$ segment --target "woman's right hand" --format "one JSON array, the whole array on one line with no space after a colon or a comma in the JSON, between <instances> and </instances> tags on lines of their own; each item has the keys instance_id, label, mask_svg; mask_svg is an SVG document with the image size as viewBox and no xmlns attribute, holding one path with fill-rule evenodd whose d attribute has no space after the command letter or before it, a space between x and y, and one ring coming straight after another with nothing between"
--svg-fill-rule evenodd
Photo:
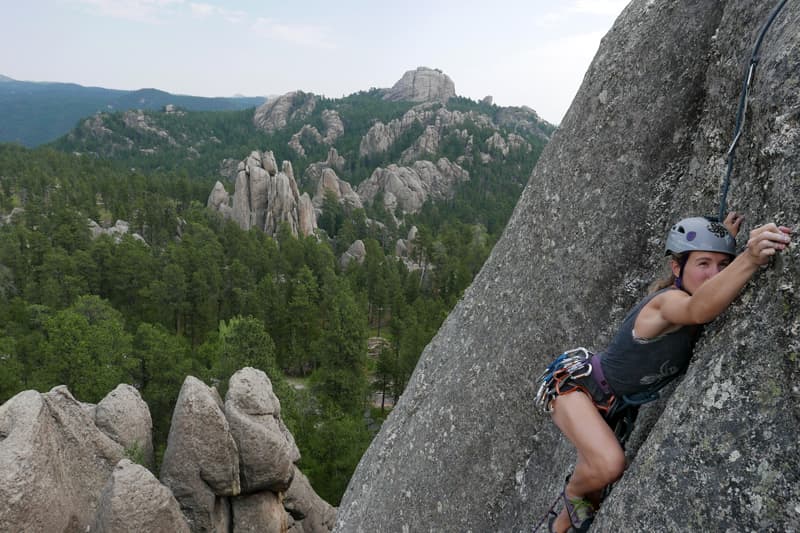
<instances>
[{"instance_id":1,"label":"woman's right hand","mask_svg":"<svg viewBox=\"0 0 800 533\"><path fill-rule=\"evenodd\" d=\"M792 230L788 227L784 226L778 226L774 223L768 223L752 230L747 245L747 249L745 253L758 265L765 265L769 262L770 258L787 247L791 241Z\"/></svg>"}]
</instances>

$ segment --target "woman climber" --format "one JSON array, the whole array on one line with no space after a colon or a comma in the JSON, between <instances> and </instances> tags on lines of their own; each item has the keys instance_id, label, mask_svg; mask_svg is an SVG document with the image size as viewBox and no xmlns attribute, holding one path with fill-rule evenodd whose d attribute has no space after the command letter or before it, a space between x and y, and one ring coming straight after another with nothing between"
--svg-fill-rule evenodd
<instances>
[{"instance_id":1,"label":"woman climber","mask_svg":"<svg viewBox=\"0 0 800 533\"><path fill-rule=\"evenodd\" d=\"M655 284L652 292L630 311L608 348L600 354L594 355L582 349L566 352L550 365L540 379L537 402L550 413L555 424L577 449L576 465L562 493L564 507L559 515L552 513L549 523L550 532L587 531L599 504L602 489L622 476L625 466L625 453L605 418L623 398L644 393L653 393L686 370L701 326L719 316L732 302L756 271L790 243L791 229L771 223L751 230L746 250L735 256L735 238L742 222L741 216L731 212L723 224L700 217L682 219L670 229L666 245L671 275L664 282Z\"/></svg>"}]
</instances>

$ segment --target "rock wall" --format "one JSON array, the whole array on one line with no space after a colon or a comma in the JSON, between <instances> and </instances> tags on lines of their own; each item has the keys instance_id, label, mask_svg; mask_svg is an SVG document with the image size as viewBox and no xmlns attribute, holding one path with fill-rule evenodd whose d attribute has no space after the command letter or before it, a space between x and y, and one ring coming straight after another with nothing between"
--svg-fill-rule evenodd
<instances>
[{"instance_id":1,"label":"rock wall","mask_svg":"<svg viewBox=\"0 0 800 533\"><path fill-rule=\"evenodd\" d=\"M743 76L754 41L773 5L746 1L635 0L625 9L605 38L563 123L543 153L503 235L476 279L423 353L406 391L358 466L340 506L336 531L524 531L534 527L561 489L575 452L546 417L533 408L534 380L556 353L580 345L601 350L627 311L663 266L663 239L672 220L691 214L716 214L726 148L731 140ZM757 275L731 309L707 328L685 378L661 401L643 408L629 452L630 468L603 505L592 531L796 531L800 526L800 460L796 454L800 416L800 267L797 244ZM800 4L788 2L764 41L751 95L746 128L738 149L729 204L746 215L749 228L769 219L794 226L800 216L800 36Z\"/></svg>"}]
</instances>

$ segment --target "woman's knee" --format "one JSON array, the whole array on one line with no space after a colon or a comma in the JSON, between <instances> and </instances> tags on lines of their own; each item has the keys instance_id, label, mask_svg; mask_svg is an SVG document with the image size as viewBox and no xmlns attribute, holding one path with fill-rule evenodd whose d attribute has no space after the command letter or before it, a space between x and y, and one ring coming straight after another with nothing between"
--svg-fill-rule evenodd
<instances>
[{"instance_id":1,"label":"woman's knee","mask_svg":"<svg viewBox=\"0 0 800 533\"><path fill-rule=\"evenodd\" d=\"M626 464L624 453L621 448L611 448L604 451L600 457L595 458L594 470L604 479L606 483L612 483L616 481L623 475Z\"/></svg>"}]
</instances>

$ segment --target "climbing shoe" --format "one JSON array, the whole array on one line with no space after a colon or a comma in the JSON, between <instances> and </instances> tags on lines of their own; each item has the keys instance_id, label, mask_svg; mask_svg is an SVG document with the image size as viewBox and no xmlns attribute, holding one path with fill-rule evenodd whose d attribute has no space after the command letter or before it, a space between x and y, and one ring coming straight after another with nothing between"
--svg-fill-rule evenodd
<instances>
[{"instance_id":1,"label":"climbing shoe","mask_svg":"<svg viewBox=\"0 0 800 533\"><path fill-rule=\"evenodd\" d=\"M569 531L576 533L583 533L587 532L594 518L595 511L593 506L588 500L581 498L569 498L563 493L564 502L572 527Z\"/></svg>"}]
</instances>

